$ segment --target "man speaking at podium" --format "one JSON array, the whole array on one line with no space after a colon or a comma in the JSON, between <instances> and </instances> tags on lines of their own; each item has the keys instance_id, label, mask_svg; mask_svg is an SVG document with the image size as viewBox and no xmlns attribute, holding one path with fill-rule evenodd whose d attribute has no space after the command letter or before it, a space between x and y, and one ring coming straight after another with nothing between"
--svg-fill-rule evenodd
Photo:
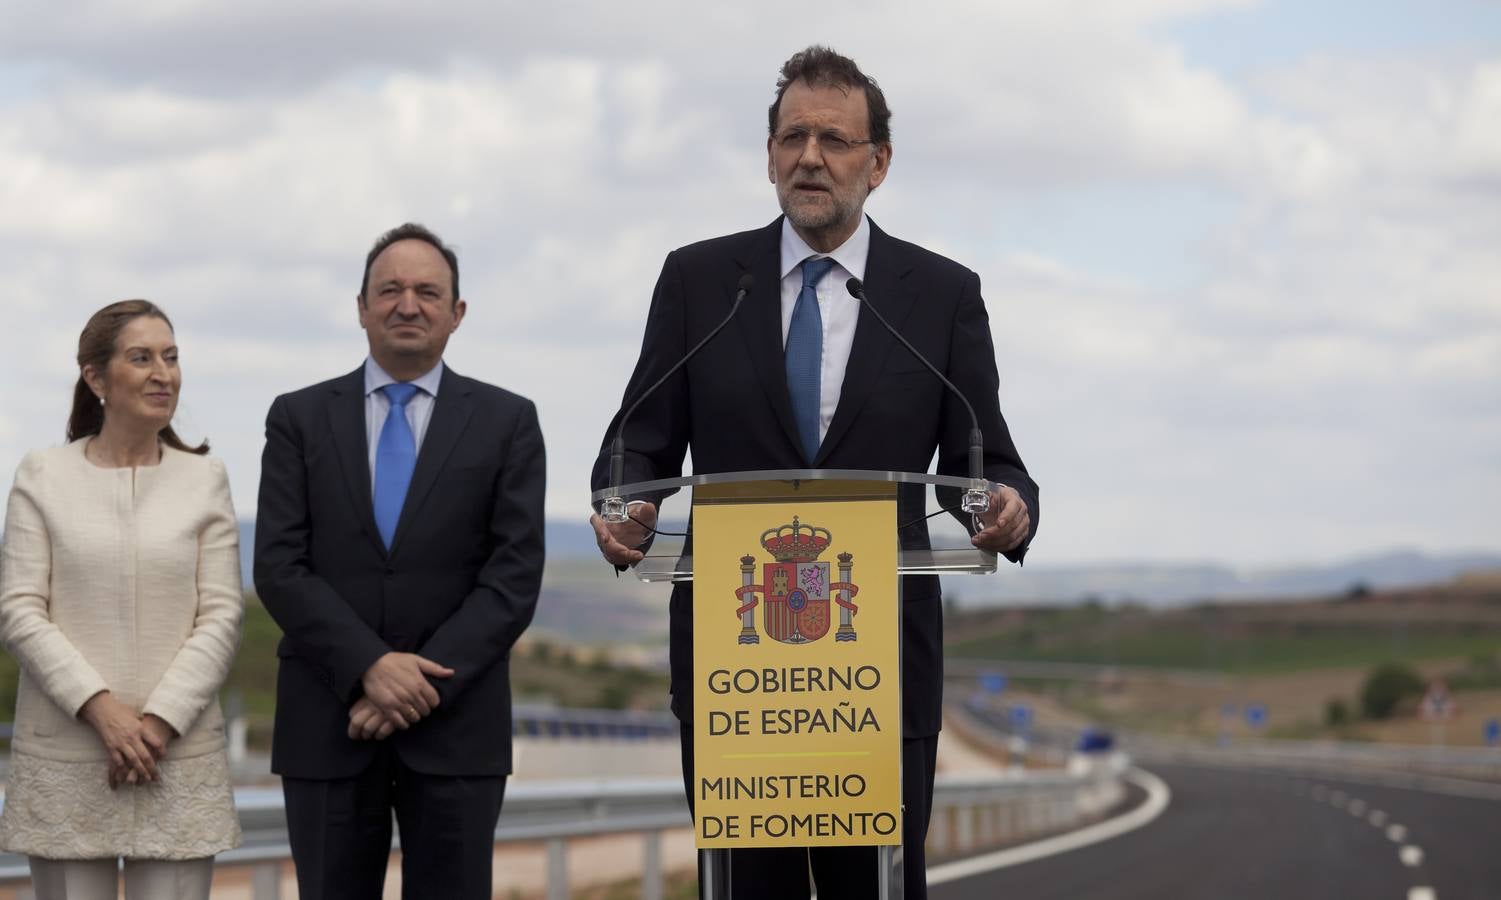
<instances>
[{"instance_id":1,"label":"man speaking at podium","mask_svg":"<svg viewBox=\"0 0 1501 900\"><path fill-rule=\"evenodd\" d=\"M814 45L785 62L769 114L767 171L784 215L765 227L687 246L668 254L653 295L639 360L624 393L624 411L726 317L739 290L746 298L721 335L642 402L624 426L624 483L679 476L689 447L697 473L818 467L925 472L935 455L939 474L968 475L971 421L964 405L846 289L850 278L862 280L869 303L974 405L983 437L984 476L1000 485L972 543L1020 563L1038 524L1038 490L1019 457L999 408L997 367L978 275L959 264L884 233L862 213L865 199L886 179L891 164L890 113L880 88L848 58ZM941 713L941 600L936 576L905 576L902 586L904 871L906 899L926 897L923 844L928 824ZM876 897L877 867L874 847L735 850L730 867L735 898L807 898L810 867L821 899ZM671 708L683 723L683 766L692 804L692 585L675 584L670 603ZM609 526L597 515L592 519L603 556L618 567L640 562L650 532L635 520ZM902 485L898 512L903 550L929 547L921 485ZM591 480L596 491L610 482L610 449L623 412L610 425ZM649 525L656 521L655 503L637 503L630 515Z\"/></svg>"}]
</instances>

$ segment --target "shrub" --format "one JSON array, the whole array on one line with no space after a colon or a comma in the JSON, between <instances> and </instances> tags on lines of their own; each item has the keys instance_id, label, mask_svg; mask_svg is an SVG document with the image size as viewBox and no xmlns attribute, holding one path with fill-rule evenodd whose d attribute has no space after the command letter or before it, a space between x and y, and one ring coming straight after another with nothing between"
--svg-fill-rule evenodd
<instances>
[{"instance_id":1,"label":"shrub","mask_svg":"<svg viewBox=\"0 0 1501 900\"><path fill-rule=\"evenodd\" d=\"M1350 717L1349 707L1342 698L1331 698L1326 702L1325 713L1326 725L1336 727L1348 724Z\"/></svg>"},{"instance_id":2,"label":"shrub","mask_svg":"<svg viewBox=\"0 0 1501 900\"><path fill-rule=\"evenodd\" d=\"M1361 692L1361 707L1364 717L1372 719L1385 719L1390 717L1403 699L1409 696L1421 696L1425 689L1424 680L1410 667L1401 663L1389 662L1376 667L1367 677Z\"/></svg>"}]
</instances>

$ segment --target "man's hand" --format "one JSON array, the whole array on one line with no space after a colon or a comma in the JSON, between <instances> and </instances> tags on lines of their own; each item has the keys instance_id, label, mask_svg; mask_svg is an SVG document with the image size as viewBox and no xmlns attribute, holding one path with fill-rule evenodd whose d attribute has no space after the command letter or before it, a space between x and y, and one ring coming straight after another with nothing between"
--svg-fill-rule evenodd
<instances>
[{"instance_id":1,"label":"man's hand","mask_svg":"<svg viewBox=\"0 0 1501 900\"><path fill-rule=\"evenodd\" d=\"M347 734L353 740L383 740L399 728L405 730L411 726L404 717L387 715L367 697L360 697L350 710Z\"/></svg>"},{"instance_id":2,"label":"man's hand","mask_svg":"<svg viewBox=\"0 0 1501 900\"><path fill-rule=\"evenodd\" d=\"M644 553L637 549L646 541L657 520L657 510L654 504L647 502L633 502L628 507L629 518L625 523L613 524L606 523L598 514L591 515L590 522L596 534L596 540L603 557L614 565L633 565L644 559Z\"/></svg>"},{"instance_id":3,"label":"man's hand","mask_svg":"<svg viewBox=\"0 0 1501 900\"><path fill-rule=\"evenodd\" d=\"M1027 507L1017 490L1002 484L998 490L990 492L990 508L979 516L982 529L972 537L972 544L980 549L998 553L1009 551L1018 547L1025 541L1030 533L1030 515Z\"/></svg>"},{"instance_id":4,"label":"man's hand","mask_svg":"<svg viewBox=\"0 0 1501 900\"><path fill-rule=\"evenodd\" d=\"M109 755L111 764L111 781L117 783L114 770L124 771L132 784L136 781L155 781L158 777L156 759L143 734L144 726L137 712L119 701L108 691L101 691L87 700L78 715L94 728Z\"/></svg>"},{"instance_id":5,"label":"man's hand","mask_svg":"<svg viewBox=\"0 0 1501 900\"><path fill-rule=\"evenodd\" d=\"M394 652L388 652L379 658L364 674L361 679L365 697L389 717L399 718L411 724L430 714L439 702L439 695L427 678L448 678L454 674L454 670L415 654Z\"/></svg>"}]
</instances>

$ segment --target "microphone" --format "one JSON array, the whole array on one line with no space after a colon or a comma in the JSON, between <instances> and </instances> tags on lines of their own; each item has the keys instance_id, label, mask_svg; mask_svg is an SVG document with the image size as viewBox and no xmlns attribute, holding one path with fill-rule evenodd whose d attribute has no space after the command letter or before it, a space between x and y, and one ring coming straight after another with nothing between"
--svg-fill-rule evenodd
<instances>
[{"instance_id":1,"label":"microphone","mask_svg":"<svg viewBox=\"0 0 1501 900\"><path fill-rule=\"evenodd\" d=\"M961 401L968 413L971 421L971 429L969 439L969 475L971 483L961 502L961 508L973 516L988 510L990 506L988 483L983 470L983 436L975 411L965 395L879 313L866 297L863 284L859 278L851 277L846 283L847 291L864 306L887 331L894 337L946 387L949 391Z\"/></svg>"},{"instance_id":2,"label":"microphone","mask_svg":"<svg viewBox=\"0 0 1501 900\"><path fill-rule=\"evenodd\" d=\"M601 502L600 515L606 523L619 524L628 520L627 503L619 493L624 479L624 429L638 407L666 381L689 361L729 323L754 285L754 277L748 272L741 276L737 283L737 290L730 309L723 319L679 361L640 394L622 416L611 445L610 464L610 482L611 494Z\"/></svg>"}]
</instances>

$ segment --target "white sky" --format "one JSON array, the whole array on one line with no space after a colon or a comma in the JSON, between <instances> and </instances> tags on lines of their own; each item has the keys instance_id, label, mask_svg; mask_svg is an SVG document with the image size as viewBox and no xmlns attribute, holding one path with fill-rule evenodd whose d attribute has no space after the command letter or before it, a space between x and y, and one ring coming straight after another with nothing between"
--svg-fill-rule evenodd
<instances>
[{"instance_id":1,"label":"white sky","mask_svg":"<svg viewBox=\"0 0 1501 900\"><path fill-rule=\"evenodd\" d=\"M365 250L385 227L420 220L458 246L469 317L449 347L452 367L536 399L549 445L550 514L583 516L589 466L634 360L651 288L666 251L693 240L767 224L778 212L764 162L765 112L781 60L811 42L831 43L881 81L894 111L893 173L866 208L886 230L955 257L981 274L998 350L1003 410L1042 489L1043 523L1035 560L1209 559L1247 565L1323 559L1399 546L1432 550L1501 549L1501 6L1479 0L1379 4L1174 0L812 4L768 0L732 12L701 3L447 3L438 14L406 2L209 4L182 0L107 3L8 1L0 11L0 269L10 345L0 364L0 487L28 448L61 442L79 329L92 311L121 297L149 296L175 317L185 373L180 430L209 438L229 466L241 515L253 516L264 413L274 395L354 369L364 355L353 307Z\"/></svg>"}]
</instances>

